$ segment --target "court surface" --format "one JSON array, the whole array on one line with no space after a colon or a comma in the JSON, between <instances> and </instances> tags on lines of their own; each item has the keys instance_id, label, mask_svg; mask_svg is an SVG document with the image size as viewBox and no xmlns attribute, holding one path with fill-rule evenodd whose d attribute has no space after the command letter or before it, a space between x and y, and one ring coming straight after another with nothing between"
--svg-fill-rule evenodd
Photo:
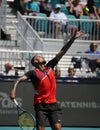
<instances>
[{"instance_id":1,"label":"court surface","mask_svg":"<svg viewBox=\"0 0 100 130\"><path fill-rule=\"evenodd\" d=\"M100 130L100 128L87 128L77 127L73 128L75 127L70 128L72 127L62 127L62 130ZM0 127L0 130L21 130L21 128L19 127ZM50 127L46 127L46 129L44 130L51 130L51 128Z\"/></svg>"}]
</instances>

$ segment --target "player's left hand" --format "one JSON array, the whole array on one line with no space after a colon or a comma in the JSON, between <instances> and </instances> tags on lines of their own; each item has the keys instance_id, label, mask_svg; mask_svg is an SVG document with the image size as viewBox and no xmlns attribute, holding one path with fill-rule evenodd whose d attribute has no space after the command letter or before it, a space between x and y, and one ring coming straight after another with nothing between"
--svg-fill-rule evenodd
<instances>
[{"instance_id":1,"label":"player's left hand","mask_svg":"<svg viewBox=\"0 0 100 130\"><path fill-rule=\"evenodd\" d=\"M85 33L81 30L79 31L77 31L76 34L75 38L77 39L78 38L84 34Z\"/></svg>"}]
</instances>

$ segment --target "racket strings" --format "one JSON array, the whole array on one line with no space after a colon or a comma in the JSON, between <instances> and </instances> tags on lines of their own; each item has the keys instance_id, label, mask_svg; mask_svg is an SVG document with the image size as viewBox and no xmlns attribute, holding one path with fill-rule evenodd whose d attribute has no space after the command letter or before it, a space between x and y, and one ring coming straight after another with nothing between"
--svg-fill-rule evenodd
<instances>
[{"instance_id":1,"label":"racket strings","mask_svg":"<svg viewBox=\"0 0 100 130\"><path fill-rule=\"evenodd\" d=\"M27 130L27 128L30 130L32 130L35 126L35 120L31 115L27 113L24 113L20 115L19 118L19 125L25 130Z\"/></svg>"}]
</instances>

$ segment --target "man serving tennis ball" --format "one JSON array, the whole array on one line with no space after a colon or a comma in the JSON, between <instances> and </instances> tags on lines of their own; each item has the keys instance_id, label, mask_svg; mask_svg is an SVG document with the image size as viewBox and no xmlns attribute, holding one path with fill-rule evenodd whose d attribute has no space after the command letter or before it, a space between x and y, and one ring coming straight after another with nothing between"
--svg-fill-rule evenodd
<instances>
[{"instance_id":1,"label":"man serving tennis ball","mask_svg":"<svg viewBox=\"0 0 100 130\"><path fill-rule=\"evenodd\" d=\"M57 64L62 57L67 51L70 47L76 38L77 38L84 34L83 33L82 31L75 31L74 36L67 42L66 43L58 53L55 57L46 64L46 63L45 59L41 56L39 55L35 55L31 60L32 65L35 67L34 70L29 71L26 73L21 77L16 80L12 89L10 93L11 100L12 98L13 100L16 96L16 89L19 83L22 81L30 79L34 87L35 92L34 97L34 107L36 114L36 129L39 130L45 130L45 120L48 119L51 126L53 130L61 130L61 122L62 112L60 107L57 103L56 94L56 81L53 69Z\"/></svg>"}]
</instances>

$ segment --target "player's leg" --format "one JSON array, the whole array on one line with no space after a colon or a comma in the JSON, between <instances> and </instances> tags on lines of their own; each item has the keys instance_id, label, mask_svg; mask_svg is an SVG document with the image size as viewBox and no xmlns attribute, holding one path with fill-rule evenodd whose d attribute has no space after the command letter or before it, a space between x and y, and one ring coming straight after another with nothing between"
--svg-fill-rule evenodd
<instances>
[{"instance_id":1,"label":"player's leg","mask_svg":"<svg viewBox=\"0 0 100 130\"><path fill-rule=\"evenodd\" d=\"M52 129L55 130L61 130L61 123L56 123L52 125Z\"/></svg>"},{"instance_id":2,"label":"player's leg","mask_svg":"<svg viewBox=\"0 0 100 130\"><path fill-rule=\"evenodd\" d=\"M36 130L45 130L45 123L47 118L46 117L45 111L42 110L41 105L40 103L39 105L35 105L34 109L35 107L36 120Z\"/></svg>"},{"instance_id":3,"label":"player's leg","mask_svg":"<svg viewBox=\"0 0 100 130\"><path fill-rule=\"evenodd\" d=\"M53 105L51 105L50 108L50 110L48 114L48 119L53 130L61 130L62 120L62 111L59 105L57 104Z\"/></svg>"},{"instance_id":4,"label":"player's leg","mask_svg":"<svg viewBox=\"0 0 100 130\"><path fill-rule=\"evenodd\" d=\"M45 127L41 126L38 125L36 128L36 130L45 130Z\"/></svg>"}]
</instances>

